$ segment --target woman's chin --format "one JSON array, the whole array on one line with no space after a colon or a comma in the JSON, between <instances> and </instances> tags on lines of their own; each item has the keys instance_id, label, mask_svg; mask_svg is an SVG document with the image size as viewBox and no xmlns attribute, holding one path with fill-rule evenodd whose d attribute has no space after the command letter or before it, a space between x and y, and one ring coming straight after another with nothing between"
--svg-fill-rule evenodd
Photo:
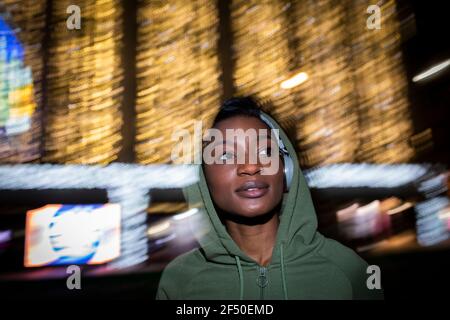
<instances>
[{"instance_id":1,"label":"woman's chin","mask_svg":"<svg viewBox=\"0 0 450 320\"><path fill-rule=\"evenodd\" d=\"M252 218L263 217L269 215L271 212L271 210L263 209L255 209L253 210L245 210L238 213L239 216L245 218Z\"/></svg>"}]
</instances>

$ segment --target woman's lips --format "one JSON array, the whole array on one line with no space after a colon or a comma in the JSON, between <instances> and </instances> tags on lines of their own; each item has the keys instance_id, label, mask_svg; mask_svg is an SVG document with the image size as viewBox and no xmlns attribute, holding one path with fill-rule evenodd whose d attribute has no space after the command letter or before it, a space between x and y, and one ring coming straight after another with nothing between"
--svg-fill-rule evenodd
<instances>
[{"instance_id":1,"label":"woman's lips","mask_svg":"<svg viewBox=\"0 0 450 320\"><path fill-rule=\"evenodd\" d=\"M236 191L237 194L242 197L247 198L258 198L264 196L268 191L269 185L263 182L257 181L248 181L239 187Z\"/></svg>"},{"instance_id":2,"label":"woman's lips","mask_svg":"<svg viewBox=\"0 0 450 320\"><path fill-rule=\"evenodd\" d=\"M259 198L263 196L268 192L268 188L261 188L263 189L257 188L251 188L253 189L244 190L236 192L242 197L247 198Z\"/></svg>"}]
</instances>

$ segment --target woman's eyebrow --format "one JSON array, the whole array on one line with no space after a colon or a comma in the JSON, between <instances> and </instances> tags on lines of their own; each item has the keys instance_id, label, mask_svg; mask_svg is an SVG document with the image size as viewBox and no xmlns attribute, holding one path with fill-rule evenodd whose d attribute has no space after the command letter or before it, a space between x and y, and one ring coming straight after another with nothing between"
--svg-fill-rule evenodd
<instances>
[{"instance_id":1,"label":"woman's eyebrow","mask_svg":"<svg viewBox=\"0 0 450 320\"><path fill-rule=\"evenodd\" d=\"M237 139L233 140L234 141L226 140L218 140L214 139L213 141L205 141L204 139L203 144L204 146L213 144L212 145L213 147L220 144L225 145L229 145L233 146L237 143ZM272 138L270 134L265 133L257 136L257 139L258 141L263 140L272 140Z\"/></svg>"},{"instance_id":2,"label":"woman's eyebrow","mask_svg":"<svg viewBox=\"0 0 450 320\"><path fill-rule=\"evenodd\" d=\"M207 145L211 145L211 143L213 147L214 146L222 144L222 145L225 144L233 145L233 147L235 143L231 141L226 140L222 140L218 141L219 140L216 140L212 141L205 141L203 142L205 146Z\"/></svg>"}]
</instances>

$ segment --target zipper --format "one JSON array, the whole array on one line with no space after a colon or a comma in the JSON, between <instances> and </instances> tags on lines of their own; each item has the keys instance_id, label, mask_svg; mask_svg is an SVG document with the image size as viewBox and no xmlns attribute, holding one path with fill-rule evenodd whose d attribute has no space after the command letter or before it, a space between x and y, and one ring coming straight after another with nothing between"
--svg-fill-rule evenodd
<instances>
[{"instance_id":1,"label":"zipper","mask_svg":"<svg viewBox=\"0 0 450 320\"><path fill-rule=\"evenodd\" d=\"M264 288L267 286L268 282L267 272L267 268L265 267L258 266L258 275L256 280L257 284L260 288L260 299L263 300L264 300Z\"/></svg>"}]
</instances>

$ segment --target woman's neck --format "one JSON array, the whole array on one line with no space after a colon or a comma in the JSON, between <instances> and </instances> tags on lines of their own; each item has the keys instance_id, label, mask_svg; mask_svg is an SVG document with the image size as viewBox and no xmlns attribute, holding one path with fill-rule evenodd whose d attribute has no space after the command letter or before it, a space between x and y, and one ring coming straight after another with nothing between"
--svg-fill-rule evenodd
<instances>
[{"instance_id":1,"label":"woman's neck","mask_svg":"<svg viewBox=\"0 0 450 320\"><path fill-rule=\"evenodd\" d=\"M251 258L255 260L258 264L263 266L269 264L272 257L272 254L275 244L279 221L278 214L273 214L273 216L267 221L261 224L252 225L240 224L230 220L225 221L226 226L229 233L232 238L243 252Z\"/></svg>"}]
</instances>

